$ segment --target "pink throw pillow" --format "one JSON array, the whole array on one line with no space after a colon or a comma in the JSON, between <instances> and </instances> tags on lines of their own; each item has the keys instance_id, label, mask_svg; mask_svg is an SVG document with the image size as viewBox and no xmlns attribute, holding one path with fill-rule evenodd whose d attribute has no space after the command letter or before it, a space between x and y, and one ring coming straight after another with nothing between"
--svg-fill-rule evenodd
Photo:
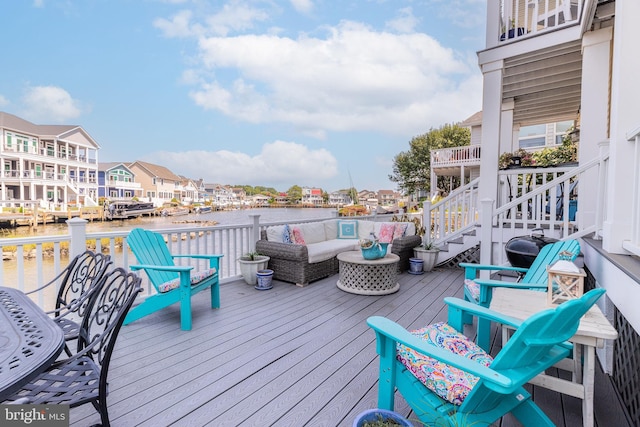
<instances>
[{"instance_id":1,"label":"pink throw pillow","mask_svg":"<svg viewBox=\"0 0 640 427\"><path fill-rule=\"evenodd\" d=\"M298 227L293 226L291 230L292 230L293 238L293 243L301 245L306 245L301 229Z\"/></svg>"},{"instance_id":2,"label":"pink throw pillow","mask_svg":"<svg viewBox=\"0 0 640 427\"><path fill-rule=\"evenodd\" d=\"M408 224L398 223L395 226L394 232L393 239L399 238L404 236L408 226Z\"/></svg>"},{"instance_id":3,"label":"pink throw pillow","mask_svg":"<svg viewBox=\"0 0 640 427\"><path fill-rule=\"evenodd\" d=\"M395 225L396 224L386 224L386 223L381 225L379 238L378 239L380 243L391 243L394 237Z\"/></svg>"}]
</instances>

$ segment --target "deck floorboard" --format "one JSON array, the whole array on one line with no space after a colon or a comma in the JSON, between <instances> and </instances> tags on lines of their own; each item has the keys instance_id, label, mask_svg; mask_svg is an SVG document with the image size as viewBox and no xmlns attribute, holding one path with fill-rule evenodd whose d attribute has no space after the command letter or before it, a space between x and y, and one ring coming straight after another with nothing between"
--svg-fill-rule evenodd
<instances>
[{"instance_id":1,"label":"deck floorboard","mask_svg":"<svg viewBox=\"0 0 640 427\"><path fill-rule=\"evenodd\" d=\"M335 286L336 276L318 281L303 288L274 280L274 289L260 292L242 281L229 282L221 285L221 309L211 309L208 292L202 292L193 298L193 331L181 331L177 304L122 328L114 353L109 375L110 391L108 402L112 426L150 426L350 426L357 413L376 406L378 371L374 334L366 324L367 316L383 315L410 329L447 319L443 298L449 296L462 297L463 271L458 269L438 269L423 275L399 275L400 292L384 296L364 296L345 293ZM572 427L581 423L580 400L532 386L534 399L558 426ZM600 392L608 393L606 405L596 405L597 426L625 425L617 414L607 376L601 375L596 386L596 403ZM99 422L99 417L90 404L71 409L71 427L81 427ZM396 410L406 416L415 418L404 401L398 394ZM499 424L503 427L518 425L512 417L506 416ZM500 349L500 334L494 334L492 354Z\"/></svg>"}]
</instances>

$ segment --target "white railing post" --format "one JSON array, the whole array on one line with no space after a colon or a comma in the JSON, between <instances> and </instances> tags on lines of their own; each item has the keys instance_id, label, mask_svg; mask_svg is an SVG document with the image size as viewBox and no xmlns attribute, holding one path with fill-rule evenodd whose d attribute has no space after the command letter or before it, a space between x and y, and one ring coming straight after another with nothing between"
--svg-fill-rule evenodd
<instances>
[{"instance_id":1,"label":"white railing post","mask_svg":"<svg viewBox=\"0 0 640 427\"><path fill-rule=\"evenodd\" d=\"M425 200L423 203L423 213L422 224L425 230L425 234L424 234L422 243L430 242L433 238L431 235L432 223L431 208L431 204L430 200ZM435 226L434 228L434 235L435 233Z\"/></svg>"},{"instance_id":2,"label":"white railing post","mask_svg":"<svg viewBox=\"0 0 640 427\"><path fill-rule=\"evenodd\" d=\"M250 240L249 244L251 253L255 251L256 243L260 238L260 226L259 222L260 214L252 214L248 216L252 219L252 227L250 235Z\"/></svg>"},{"instance_id":3,"label":"white railing post","mask_svg":"<svg viewBox=\"0 0 640 427\"><path fill-rule=\"evenodd\" d=\"M605 196L605 190L607 183L607 177L608 173L607 170L608 160L605 160L609 145L609 140L598 143L599 149L599 156L600 160L598 170L598 183L596 203L595 229L593 237L594 240L602 240L602 231L604 220L604 208L606 204Z\"/></svg>"},{"instance_id":4,"label":"white railing post","mask_svg":"<svg viewBox=\"0 0 640 427\"><path fill-rule=\"evenodd\" d=\"M77 218L72 218L66 221L69 229L69 233L71 237L70 241L69 256L70 259L80 254L86 250L86 225L88 221L82 218L76 217Z\"/></svg>"},{"instance_id":5,"label":"white railing post","mask_svg":"<svg viewBox=\"0 0 640 427\"><path fill-rule=\"evenodd\" d=\"M493 226L493 199L486 198L481 201L481 223L480 246L481 249L480 254L480 264L487 265L492 265L492 260L493 242L492 238ZM489 271L484 270L480 272L480 277L484 279L489 279Z\"/></svg>"}]
</instances>

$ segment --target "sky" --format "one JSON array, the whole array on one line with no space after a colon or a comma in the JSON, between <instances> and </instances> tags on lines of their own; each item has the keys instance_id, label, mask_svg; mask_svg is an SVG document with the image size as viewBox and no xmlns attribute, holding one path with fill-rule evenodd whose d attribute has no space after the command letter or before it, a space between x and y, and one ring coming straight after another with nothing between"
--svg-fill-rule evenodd
<instances>
[{"instance_id":1,"label":"sky","mask_svg":"<svg viewBox=\"0 0 640 427\"><path fill-rule=\"evenodd\" d=\"M321 188L328 192L354 187L360 190L397 189L389 179L395 155L408 150L411 139L448 123L459 123L481 109L482 79L475 53L484 47L486 4L485 0L210 0L21 0L4 2L0 38L4 49L0 79L0 110L37 124L80 125L99 144L98 161L111 162L146 161L164 166L177 174L209 183L259 185L285 191L294 185Z\"/></svg>"}]
</instances>

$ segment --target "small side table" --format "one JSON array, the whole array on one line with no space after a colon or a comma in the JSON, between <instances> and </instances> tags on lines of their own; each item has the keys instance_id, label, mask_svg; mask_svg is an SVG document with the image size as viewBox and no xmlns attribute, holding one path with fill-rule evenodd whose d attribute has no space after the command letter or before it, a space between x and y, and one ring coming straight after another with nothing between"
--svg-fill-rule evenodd
<instances>
[{"instance_id":1,"label":"small side table","mask_svg":"<svg viewBox=\"0 0 640 427\"><path fill-rule=\"evenodd\" d=\"M363 258L361 251L349 251L338 254L337 258L339 262L339 279L337 282L337 287L346 292L363 295L384 295L393 293L398 291L400 286L397 280L397 265L400 259L398 255L389 253L383 258L372 260L367 260Z\"/></svg>"}]
</instances>

